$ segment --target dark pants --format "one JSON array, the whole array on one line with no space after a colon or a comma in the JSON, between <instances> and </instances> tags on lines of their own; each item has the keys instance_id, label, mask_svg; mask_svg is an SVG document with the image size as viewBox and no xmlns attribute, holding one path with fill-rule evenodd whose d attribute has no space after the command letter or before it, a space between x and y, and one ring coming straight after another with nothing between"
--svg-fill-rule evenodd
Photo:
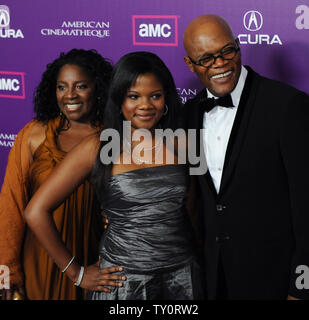
<instances>
[{"instance_id":1,"label":"dark pants","mask_svg":"<svg viewBox=\"0 0 309 320\"><path fill-rule=\"evenodd\" d=\"M216 300L226 300L228 299L228 295L226 279L225 274L223 267L222 258L220 254L218 265L218 270L217 285L217 289Z\"/></svg>"}]
</instances>

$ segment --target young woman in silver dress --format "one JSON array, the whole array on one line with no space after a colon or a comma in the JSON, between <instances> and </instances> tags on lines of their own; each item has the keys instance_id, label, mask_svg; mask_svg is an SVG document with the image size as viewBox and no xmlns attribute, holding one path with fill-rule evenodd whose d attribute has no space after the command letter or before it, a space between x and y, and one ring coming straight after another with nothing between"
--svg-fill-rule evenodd
<instances>
[{"instance_id":1,"label":"young woman in silver dress","mask_svg":"<svg viewBox=\"0 0 309 320\"><path fill-rule=\"evenodd\" d=\"M115 281L109 280L96 286L90 285L91 281L89 272L73 260L66 272L73 282L89 290L88 298L103 300L141 300L152 299L189 300L202 298L200 271L195 255L194 235L186 208L189 186L189 178L187 166L179 163L177 142L173 148L165 139L156 139L156 129L177 129L177 117L181 107L173 79L168 69L159 57L149 52L134 52L126 55L114 66L104 118L104 129L101 136L102 141L105 132L116 134L119 149L110 156L108 150L110 139L102 142L97 134L87 138L68 155L45 184L40 188L27 207L25 215L29 225L61 269L72 259L69 250L64 247L47 216L49 211L54 207L87 177L91 175L101 206L109 220L107 231L103 233L99 249L100 268L105 271L114 266L122 266L122 272L115 272ZM135 139L139 129L148 130L142 139ZM124 121L130 121L129 134L124 131ZM38 227L37 218L42 220ZM112 159L111 163L107 163L107 158Z\"/></svg>"}]
</instances>

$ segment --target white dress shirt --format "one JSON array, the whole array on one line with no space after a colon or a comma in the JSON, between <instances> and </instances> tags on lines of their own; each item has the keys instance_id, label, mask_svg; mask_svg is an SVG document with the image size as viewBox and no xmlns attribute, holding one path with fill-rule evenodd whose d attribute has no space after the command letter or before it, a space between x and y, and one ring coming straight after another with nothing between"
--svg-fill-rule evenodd
<instances>
[{"instance_id":1,"label":"white dress shirt","mask_svg":"<svg viewBox=\"0 0 309 320\"><path fill-rule=\"evenodd\" d=\"M205 111L203 118L203 140L206 159L208 168L217 192L219 193L225 157L227 146L241 96L248 72L242 65L240 76L237 84L235 88L231 93L231 97L233 102L234 108L229 108L217 106L207 113ZM207 90L208 97L210 98L215 97Z\"/></svg>"}]
</instances>

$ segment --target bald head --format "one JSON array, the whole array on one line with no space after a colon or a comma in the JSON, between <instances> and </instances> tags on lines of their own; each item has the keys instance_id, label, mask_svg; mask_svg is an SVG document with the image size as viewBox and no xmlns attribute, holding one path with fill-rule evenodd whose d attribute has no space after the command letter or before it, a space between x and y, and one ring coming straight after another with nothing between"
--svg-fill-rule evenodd
<instances>
[{"instance_id":1,"label":"bald head","mask_svg":"<svg viewBox=\"0 0 309 320\"><path fill-rule=\"evenodd\" d=\"M184 46L187 53L190 57L192 54L192 50L202 42L209 41L215 41L218 35L228 37L232 42L234 39L234 37L230 27L224 19L219 16L215 15L202 15L195 19L189 24L185 30L183 40Z\"/></svg>"},{"instance_id":2,"label":"bald head","mask_svg":"<svg viewBox=\"0 0 309 320\"><path fill-rule=\"evenodd\" d=\"M183 58L191 71L196 74L207 89L214 95L218 97L231 93L237 85L241 70L241 54L239 49L238 42L234 37L230 27L224 19L215 15L203 15L192 21L187 27L184 33L184 45L187 55ZM205 67L203 64L210 60L214 61L210 65ZM222 52L224 49L224 55Z\"/></svg>"}]
</instances>

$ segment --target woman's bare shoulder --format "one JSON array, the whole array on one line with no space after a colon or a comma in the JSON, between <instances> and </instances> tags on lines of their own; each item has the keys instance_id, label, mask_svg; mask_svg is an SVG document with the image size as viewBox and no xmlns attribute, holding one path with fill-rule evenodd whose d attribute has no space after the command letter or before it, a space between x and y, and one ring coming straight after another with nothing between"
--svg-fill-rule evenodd
<instances>
[{"instance_id":1,"label":"woman's bare shoulder","mask_svg":"<svg viewBox=\"0 0 309 320\"><path fill-rule=\"evenodd\" d=\"M83 158L85 163L89 162L92 166L97 156L100 145L100 139L98 134L94 133L90 135L89 135L81 140L68 154L69 158L73 160L73 159L77 160L79 158Z\"/></svg>"},{"instance_id":2,"label":"woman's bare shoulder","mask_svg":"<svg viewBox=\"0 0 309 320\"><path fill-rule=\"evenodd\" d=\"M31 130L29 134L28 141L31 154L33 155L36 150L43 142L46 138L46 132L47 124L37 121L33 121L33 123L31 127Z\"/></svg>"},{"instance_id":3,"label":"woman's bare shoulder","mask_svg":"<svg viewBox=\"0 0 309 320\"><path fill-rule=\"evenodd\" d=\"M98 151L100 144L100 133L96 132L89 135L82 139L80 143L77 145L81 148L86 151L86 150L90 151L94 150L96 152Z\"/></svg>"}]
</instances>

